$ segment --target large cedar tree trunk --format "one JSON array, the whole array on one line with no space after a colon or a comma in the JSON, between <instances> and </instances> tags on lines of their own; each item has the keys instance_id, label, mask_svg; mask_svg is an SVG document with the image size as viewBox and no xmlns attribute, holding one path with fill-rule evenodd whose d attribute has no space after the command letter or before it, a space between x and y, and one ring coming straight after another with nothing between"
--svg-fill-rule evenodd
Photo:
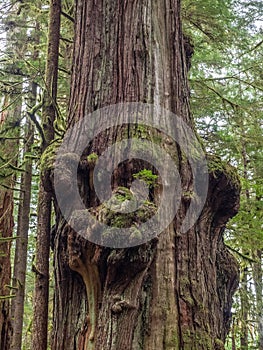
<instances>
[{"instance_id":1,"label":"large cedar tree trunk","mask_svg":"<svg viewBox=\"0 0 263 350\"><path fill-rule=\"evenodd\" d=\"M180 208L173 222L155 239L138 247L114 250L95 245L85 240L73 231L57 209L56 233L53 239L56 286L54 300L54 310L53 349L139 350L190 349L223 349L231 315L231 298L237 285L238 275L237 264L224 245L222 236L227 220L236 213L238 205L239 185L219 161L212 160L213 165L209 179L209 185L206 203L196 224L184 234L180 234L180 226L189 205L189 198L182 199ZM145 1L121 0L77 0L76 5L75 40L68 126L72 126L91 112L102 107L121 102L143 102L157 104L175 113L193 129L189 108L189 92L187 82L187 60L180 20L180 4L178 0ZM87 147L85 156L91 153L99 154L123 135L136 135L136 127L128 129L118 127L105 131ZM92 167L83 163L79 173L80 192L84 199L87 208L98 206L91 181ZM125 187L131 179L131 171L136 172L145 167L145 163L135 160L120 166L114 175L113 183ZM177 161L183 187L190 190L192 181L191 172L175 142L170 147ZM152 201L158 204L158 190L154 190ZM63 175L65 183L70 179L68 168ZM154 131L149 130L150 138L154 135Z\"/></svg>"}]
</instances>

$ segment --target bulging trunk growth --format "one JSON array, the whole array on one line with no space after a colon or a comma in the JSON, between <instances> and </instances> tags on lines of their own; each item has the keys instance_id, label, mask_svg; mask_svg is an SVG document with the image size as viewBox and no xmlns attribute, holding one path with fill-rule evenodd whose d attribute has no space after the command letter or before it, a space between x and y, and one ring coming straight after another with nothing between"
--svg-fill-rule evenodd
<instances>
[{"instance_id":1,"label":"bulging trunk growth","mask_svg":"<svg viewBox=\"0 0 263 350\"><path fill-rule=\"evenodd\" d=\"M54 300L54 323L52 349L106 350L139 349L147 350L188 349L223 349L231 315L231 299L239 278L237 264L224 245L222 238L226 222L236 213L238 207L239 185L232 169L214 157L208 158L209 180L207 196L200 216L186 233L181 233L181 226L192 198L193 175L184 153L177 143L156 129L138 125L117 125L101 131L87 146L83 152L78 169L78 184L80 194L87 209L102 219L118 227L120 216L110 216L96 196L93 180L94 168L97 158L110 146L123 139L136 138L157 142L170 153L177 165L184 194L175 218L157 237L138 246L113 249L92 243L73 229L65 219L56 203L56 231L53 239L56 286ZM187 82L187 66L184 41L181 28L179 0L147 1L96 0L83 1L76 3L75 41L68 127L72 127L90 113L108 105L125 102L140 102L162 107L176 114L181 121L193 130L193 124L189 109L189 92ZM123 187L130 187L134 176L149 167L153 175L155 169L144 160L131 158L117 166L112 176L112 185L118 196L123 196ZM148 214L158 206L163 186L152 186L143 212ZM72 175L71 169L65 162L60 182L70 191ZM88 237L96 237L95 227L87 227ZM130 221L139 221L138 212L136 217L127 216ZM80 222L82 218L74 216L73 221ZM169 120L163 120L164 124L169 126ZM73 133L76 141L79 135ZM93 122L90 118L90 129Z\"/></svg>"}]
</instances>

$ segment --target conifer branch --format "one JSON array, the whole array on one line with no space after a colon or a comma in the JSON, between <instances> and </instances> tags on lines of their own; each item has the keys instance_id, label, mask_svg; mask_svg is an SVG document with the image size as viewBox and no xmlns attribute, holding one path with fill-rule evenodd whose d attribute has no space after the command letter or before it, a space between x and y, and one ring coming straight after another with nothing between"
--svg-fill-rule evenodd
<instances>
[{"instance_id":1,"label":"conifer branch","mask_svg":"<svg viewBox=\"0 0 263 350\"><path fill-rule=\"evenodd\" d=\"M61 11L61 15L62 15L73 23L75 23L75 21L73 17L72 17L67 13L63 11Z\"/></svg>"}]
</instances>

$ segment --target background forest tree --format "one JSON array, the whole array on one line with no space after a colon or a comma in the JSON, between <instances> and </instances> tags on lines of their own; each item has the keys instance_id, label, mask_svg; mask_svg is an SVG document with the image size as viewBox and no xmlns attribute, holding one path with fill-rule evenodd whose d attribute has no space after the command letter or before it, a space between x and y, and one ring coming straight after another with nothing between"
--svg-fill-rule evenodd
<instances>
[{"instance_id":1,"label":"background forest tree","mask_svg":"<svg viewBox=\"0 0 263 350\"><path fill-rule=\"evenodd\" d=\"M189 41L186 47L191 55L193 44L194 48L189 75L191 90L191 110L199 133L208 152L216 154L237 168L242 185L240 213L228 224L224 240L239 262L241 273L241 279L232 310L233 316L230 334L226 343L226 349L263 349L262 290L262 131L262 8L261 2L233 1L192 1L185 0L182 4L181 14L183 21L184 32ZM34 278L37 270L35 266L36 204L42 140L41 130L42 96L46 88L45 75L49 3L28 1L2 1L1 6L1 115L1 198L5 195L5 191L13 192L14 202L13 218L15 222L13 237L20 236L18 223L21 217L19 206L23 201L23 180L31 160L33 169L29 223L29 239L27 247L27 262L22 344L24 349L29 349L31 345L32 321L32 298ZM63 1L62 6L57 106L57 113L54 125L56 140L64 134L69 96L69 87L73 33L74 5L72 1ZM11 301L18 291L14 281L7 280L12 276L6 273L9 262L8 251L12 241L5 239L5 231L1 231L0 249L1 253L1 311L7 323L0 319L2 332L1 345L3 349L11 344L10 326L12 322ZM52 303L54 287L51 252L49 320L51 328ZM28 127L31 123L35 130L33 147L28 144ZM11 259L14 277L16 264L15 245L19 238L13 240ZM6 309L10 300L10 317L6 319ZM8 219L12 226L12 217L10 212ZM6 152L14 147L11 156ZM2 329L10 329L6 334ZM3 221L8 217L1 215Z\"/></svg>"}]
</instances>

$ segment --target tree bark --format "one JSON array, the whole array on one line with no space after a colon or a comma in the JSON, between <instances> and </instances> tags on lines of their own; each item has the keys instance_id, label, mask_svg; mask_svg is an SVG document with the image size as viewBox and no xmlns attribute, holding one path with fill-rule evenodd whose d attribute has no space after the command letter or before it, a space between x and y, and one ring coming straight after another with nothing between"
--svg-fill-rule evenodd
<instances>
[{"instance_id":1,"label":"tree bark","mask_svg":"<svg viewBox=\"0 0 263 350\"><path fill-rule=\"evenodd\" d=\"M10 309L9 298L10 294L10 290L8 286L10 286L11 272L10 254L11 240L4 242L0 242L0 297L1 295L0 304L0 345L1 349L9 349L11 332L11 323L9 311ZM13 219L13 198L12 191L8 191L1 189L0 194L0 225L1 239L7 239L12 237L12 233L14 224Z\"/></svg>"},{"instance_id":2,"label":"tree bark","mask_svg":"<svg viewBox=\"0 0 263 350\"><path fill-rule=\"evenodd\" d=\"M38 219L37 234L36 257L36 264L34 267L35 272L34 309L32 340L32 349L46 350L48 342L48 312L49 290L49 266L50 244L50 233L51 229L50 225L52 204L52 193L49 184L49 172L42 166L40 177L38 200ZM61 0L51 0L50 5L49 30L45 81L46 87L43 98L44 104L42 112L42 123L44 139L42 141L41 153L45 153L44 152L54 139L54 124L57 114L57 108L56 104L57 90L58 63L59 55L60 22L61 4Z\"/></svg>"},{"instance_id":3,"label":"tree bark","mask_svg":"<svg viewBox=\"0 0 263 350\"><path fill-rule=\"evenodd\" d=\"M262 258L262 250L258 249L257 248L255 256L256 262L254 263L253 270L253 276L256 294L256 301L257 317L258 339L258 348L259 350L263 350L263 297L263 279Z\"/></svg>"},{"instance_id":4,"label":"tree bark","mask_svg":"<svg viewBox=\"0 0 263 350\"><path fill-rule=\"evenodd\" d=\"M17 166L18 148L18 142L15 138L19 136L19 131L18 127L21 114L22 102L20 98L13 106L12 103L15 98L11 95L5 95L5 108L2 112L0 118L0 127L2 138L0 150L1 154L1 179L2 177L0 192L0 297L0 348L6 350L10 349L12 331L10 303L11 295L10 291L11 283L11 248L14 224L13 211L14 205L13 192L16 176L13 168ZM8 108L9 103L12 108L12 110ZM11 135L14 139L8 139Z\"/></svg>"},{"instance_id":5,"label":"tree bark","mask_svg":"<svg viewBox=\"0 0 263 350\"><path fill-rule=\"evenodd\" d=\"M218 167L210 172L207 199L201 214L195 225L184 234L180 234L180 228L189 206L189 199L183 198L175 219L157 238L139 246L125 249L104 248L87 241L72 229L61 214L57 204L56 209L57 218L54 244L56 286L54 300L54 320L52 349L104 350L141 349L147 350L158 349L223 349L231 318L231 300L238 283L238 270L236 262L224 245L222 237L226 223L237 211L239 199L239 184L230 170L218 161ZM185 123L193 128L189 107L189 91L187 83L187 65L180 19L180 2L176 0L150 1L91 0L76 2L75 40L68 127L83 119L87 114L105 106L122 102L143 102L159 105L173 112ZM96 211L101 210L91 180L93 168L83 160L92 153L99 155L110 145L123 138L139 136L139 129L123 126L106 130L93 140L84 152L79 168L78 177L80 192L87 208ZM113 177L113 187L126 186L132 179L132 172L137 172L145 168L146 164L142 161L131 160L118 168ZM190 190L193 178L188 163L184 161L183 151L173 141L169 147L178 165L183 188ZM70 186L71 171L67 168L61 179ZM152 192L152 202L158 205L159 189ZM154 139L157 132L149 129L149 138ZM161 135L160 144L165 145L165 136Z\"/></svg>"},{"instance_id":6,"label":"tree bark","mask_svg":"<svg viewBox=\"0 0 263 350\"><path fill-rule=\"evenodd\" d=\"M248 350L248 342L249 344L248 338L249 334L248 325L249 307L249 303L248 294L249 293L248 288L248 273L246 267L243 272L243 277L241 283L240 295L241 309L241 325L240 342L241 350Z\"/></svg>"},{"instance_id":7,"label":"tree bark","mask_svg":"<svg viewBox=\"0 0 263 350\"><path fill-rule=\"evenodd\" d=\"M31 120L27 120L27 122L23 129L25 134L25 141L23 149L23 163L25 163L24 171L21 175L20 181L20 198L18 206L17 225L17 236L19 237L16 242L13 275L13 282L12 287L14 296L12 300L11 308L12 326L13 330L11 346L11 350L20 350L22 346L24 312L25 293L28 250L28 235L30 220L30 211L32 182L32 158L26 158L26 155L32 152L32 148L34 141L34 127ZM30 110L36 105L37 99L37 82L31 81L29 85L30 87L30 93L27 97L27 104ZM40 27L38 22L35 22L35 28L36 36L32 37L36 46L39 45L39 33ZM39 58L39 53L37 49L35 49L32 54L32 60L37 61ZM34 119L35 115L30 114L30 117Z\"/></svg>"},{"instance_id":8,"label":"tree bark","mask_svg":"<svg viewBox=\"0 0 263 350\"><path fill-rule=\"evenodd\" d=\"M247 267L244 267L243 272L243 276L241 282L240 294L241 312L241 321L240 340L240 344L241 350L248 350L249 344L249 331L248 327L249 311L249 299L248 278L249 276ZM246 147L246 143L242 140L241 142L242 148L243 172L243 176L246 181L248 181L248 157ZM249 205L250 199L250 192L249 188L246 188L245 193L246 200ZM244 130L243 124L241 129ZM243 253L245 254L248 252L244 251Z\"/></svg>"},{"instance_id":9,"label":"tree bark","mask_svg":"<svg viewBox=\"0 0 263 350\"><path fill-rule=\"evenodd\" d=\"M32 174L32 159L26 159L25 172L21 174L20 199L18 211L17 232L18 239L16 241L13 278L13 287L15 291L15 297L12 301L12 309L11 307L13 332L11 346L11 350L20 350L22 345L23 322L25 289L26 280L27 258L28 253L27 249L28 245L28 235L30 215L31 190ZM34 129L30 121L26 127L26 143L24 147L24 155L31 152L34 139ZM36 100L36 90L37 86L33 82L33 87L32 92Z\"/></svg>"}]
</instances>

